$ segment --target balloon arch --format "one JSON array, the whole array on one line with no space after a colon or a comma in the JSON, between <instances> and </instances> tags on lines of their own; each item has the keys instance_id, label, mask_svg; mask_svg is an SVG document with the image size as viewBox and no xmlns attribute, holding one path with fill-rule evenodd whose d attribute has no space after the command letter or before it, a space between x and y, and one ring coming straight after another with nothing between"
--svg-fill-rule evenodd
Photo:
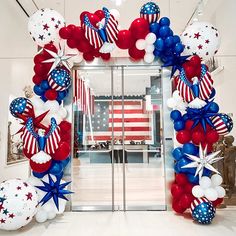
<instances>
[{"instance_id":1,"label":"balloon arch","mask_svg":"<svg viewBox=\"0 0 236 236\"><path fill-rule=\"evenodd\" d=\"M69 182L65 182L62 178L64 169L70 160L70 143L71 123L66 120L67 112L62 103L68 94L72 80L70 76L70 61L78 63L84 60L91 63L96 57L108 62L115 47L126 50L133 61L143 60L147 64L159 59L163 67L171 67L171 76L174 82L174 93L167 103L172 110L170 115L176 132L176 143L172 153L174 160L175 179L171 187L172 201L173 210L181 214L189 209L194 220L201 224L210 224L215 215L215 208L222 202L226 192L221 186L222 178L219 172L212 165L223 158L218 156L219 152L213 152L213 144L217 142L220 136L231 132L233 125L231 118L225 114L219 113L219 106L214 102L215 92L211 75L204 61L212 58L219 48L219 33L213 25L205 22L195 22L186 28L180 37L173 32L170 27L170 20L166 17L160 18L160 10L157 4L153 2L148 2L142 6L139 17L132 22L128 30L119 30L119 13L116 9L109 10L105 7L92 13L86 11L81 13L79 26L70 24L65 26L64 18L54 10L45 8L37 11L29 18L28 29L31 37L41 49L34 58L34 74L33 79L35 96L30 99L22 97L14 99L10 105L10 111L13 116L21 120L22 127L20 131L22 139L24 155L29 159L32 175L26 183L18 179L6 181L0 184L0 229L11 230L17 229L27 224L35 215L37 222L44 222L65 211L66 195L71 193L67 188ZM12 196L17 193L20 198ZM66 42L64 47L61 42ZM23 216L27 213L28 217Z\"/></svg>"}]
</instances>

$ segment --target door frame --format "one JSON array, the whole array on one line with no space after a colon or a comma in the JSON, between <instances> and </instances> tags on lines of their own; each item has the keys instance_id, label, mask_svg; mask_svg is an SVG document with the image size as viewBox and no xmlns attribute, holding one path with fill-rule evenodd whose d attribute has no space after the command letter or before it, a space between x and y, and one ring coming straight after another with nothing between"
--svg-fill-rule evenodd
<instances>
[{"instance_id":1,"label":"door frame","mask_svg":"<svg viewBox=\"0 0 236 236\"><path fill-rule=\"evenodd\" d=\"M91 63L83 62L78 64L74 64L72 71L72 75L75 70L79 70L81 68L93 68L106 67L110 68L111 74L111 90L112 102L113 104L114 90L114 83L113 72L114 68L121 68L122 78L122 101L124 101L124 67L133 67L144 66L147 70L151 67L156 66L160 66L161 70L162 96L163 114L161 118L163 125L163 157L165 185L165 197L166 206L157 210L171 210L171 198L170 191L168 191L170 184L174 179L173 160L171 153L173 146L173 142L174 132L170 118L169 120L170 111L167 106L167 100L170 96L172 91L172 87L170 79L170 70L166 68L161 67L161 65L156 61L149 65L145 64L143 61L135 62L132 61L128 58L112 58L109 62L105 62L101 59L97 59ZM120 209L115 206L114 193L114 152L113 141L112 143L112 206L106 206L97 209L93 207L87 207L83 206L79 207L72 207L72 200L70 196L66 209L68 211L115 211ZM148 210L141 207L139 209L135 209L135 207L126 207L126 199L125 192L126 194L125 177L125 157L123 160L123 211L142 210ZM70 163L65 173L65 179L72 181L72 164ZM74 138L74 127L72 124L71 153L72 158L74 154L73 152ZM74 125L73 116L73 103L71 106L70 113L71 121ZM73 92L70 97L70 102L73 101ZM124 143L123 141L123 157L124 157ZM124 135L124 124L123 126L122 132ZM114 127L112 123L112 134ZM122 104L122 105L124 109L124 104Z\"/></svg>"}]
</instances>

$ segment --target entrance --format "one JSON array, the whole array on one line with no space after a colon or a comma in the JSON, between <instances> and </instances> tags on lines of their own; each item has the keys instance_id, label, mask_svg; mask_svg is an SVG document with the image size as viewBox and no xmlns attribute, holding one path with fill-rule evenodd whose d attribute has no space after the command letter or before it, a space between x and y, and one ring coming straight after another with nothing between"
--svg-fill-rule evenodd
<instances>
[{"instance_id":1,"label":"entrance","mask_svg":"<svg viewBox=\"0 0 236 236\"><path fill-rule=\"evenodd\" d=\"M72 164L72 189L74 193L71 200L72 210L76 211L117 210L166 210L165 178L163 126L163 92L161 69L158 65L115 65L106 66L90 65L79 66L74 68L74 97L73 114L74 136L74 152Z\"/></svg>"}]
</instances>

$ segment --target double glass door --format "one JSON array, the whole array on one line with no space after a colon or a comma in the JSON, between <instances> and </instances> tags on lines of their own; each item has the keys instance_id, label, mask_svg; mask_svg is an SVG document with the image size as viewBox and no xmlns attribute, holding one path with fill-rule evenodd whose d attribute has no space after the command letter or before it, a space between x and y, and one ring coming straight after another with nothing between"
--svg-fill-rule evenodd
<instances>
[{"instance_id":1,"label":"double glass door","mask_svg":"<svg viewBox=\"0 0 236 236\"><path fill-rule=\"evenodd\" d=\"M72 191L76 192L72 196L72 210L84 211L95 210L166 210L165 189L165 179L163 145L162 86L160 70L159 66L145 66L140 65L132 66L112 66L81 66L73 71L74 83L73 123L74 127L74 154L72 164Z\"/></svg>"}]
</instances>

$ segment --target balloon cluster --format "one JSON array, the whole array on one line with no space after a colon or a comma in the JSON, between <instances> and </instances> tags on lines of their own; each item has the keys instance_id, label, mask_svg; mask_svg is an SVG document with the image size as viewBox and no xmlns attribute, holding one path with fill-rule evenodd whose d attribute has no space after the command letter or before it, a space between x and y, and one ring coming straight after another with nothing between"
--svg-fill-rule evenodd
<instances>
[{"instance_id":1,"label":"balloon cluster","mask_svg":"<svg viewBox=\"0 0 236 236\"><path fill-rule=\"evenodd\" d=\"M45 63L45 61L52 58L52 56L45 50L49 50L53 52L57 53L57 48L52 44L49 44L45 45L42 51L34 57L34 64L35 62L34 69L35 74L32 79L32 80L35 85L33 89L34 89L35 94L39 96L44 101L51 100L56 100L61 103L61 102L67 95L69 86L68 86L64 88L60 87L58 89L52 81L53 80L57 79L56 83L58 86L66 80L68 80L70 86L70 80L71 80L69 72L66 68L60 66L55 69L50 73L49 72L52 66L52 63ZM57 78L55 75L57 72Z\"/></svg>"}]
</instances>

